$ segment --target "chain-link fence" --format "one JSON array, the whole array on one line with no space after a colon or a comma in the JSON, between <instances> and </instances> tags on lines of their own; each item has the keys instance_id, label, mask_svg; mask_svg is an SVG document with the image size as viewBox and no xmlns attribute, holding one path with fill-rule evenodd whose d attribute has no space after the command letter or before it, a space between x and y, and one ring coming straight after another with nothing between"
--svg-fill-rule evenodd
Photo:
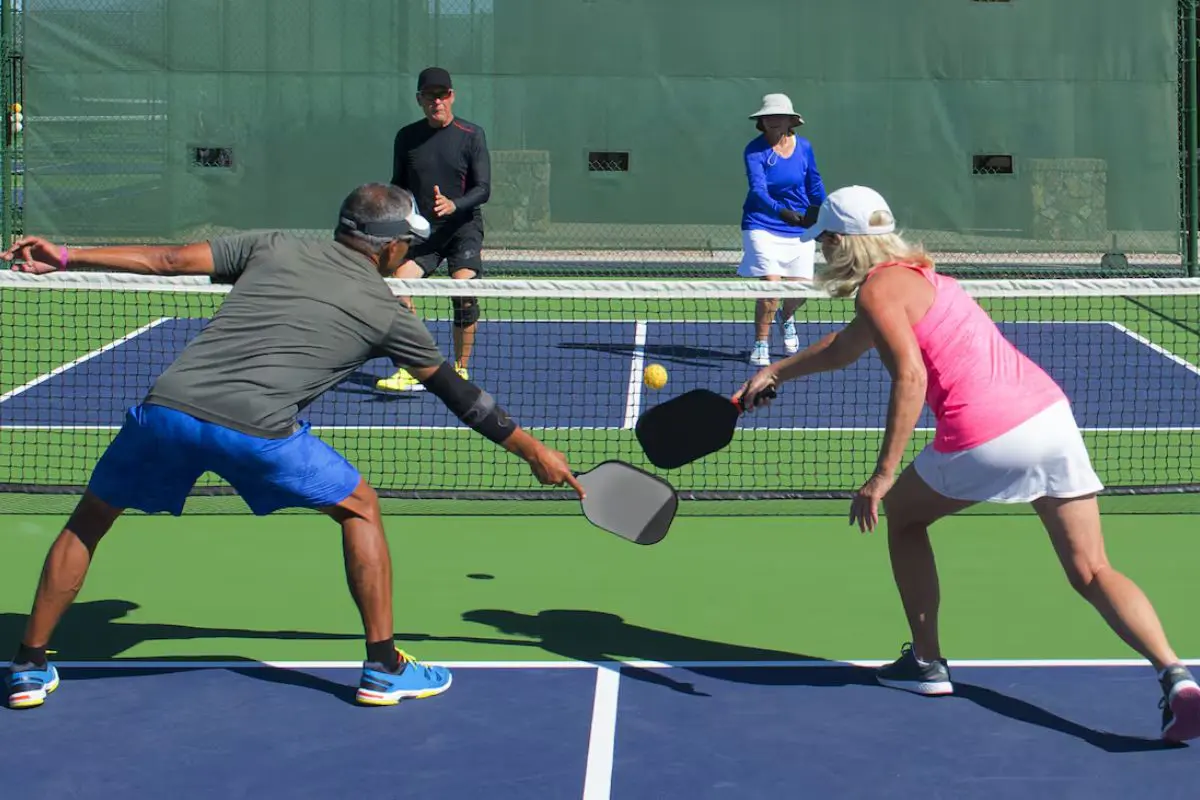
<instances>
[{"instance_id":1,"label":"chain-link fence","mask_svg":"<svg viewBox=\"0 0 1200 800\"><path fill-rule=\"evenodd\" d=\"M618 3L535 0L245 0L5 0L6 236L26 229L74 243L189 240L228 230L276 226L326 235L339 199L358 182L389 179L396 129L419 118L415 77L424 66L439 64L455 76L455 113L486 131L492 168L485 251L493 275L729 276L741 255L740 219L748 187L742 149L758 135L750 116L766 93L786 92L805 121L797 133L811 142L826 188L860 182L880 189L894 205L907 234L924 242L947 268L996 275L1183 274L1195 263L1194 0L1142 0L1132 16L1126 0L1062 0L1046 3L855 0L839 4L772 0L754 14L733 14L722 0L628 0Z\"/></svg>"}]
</instances>

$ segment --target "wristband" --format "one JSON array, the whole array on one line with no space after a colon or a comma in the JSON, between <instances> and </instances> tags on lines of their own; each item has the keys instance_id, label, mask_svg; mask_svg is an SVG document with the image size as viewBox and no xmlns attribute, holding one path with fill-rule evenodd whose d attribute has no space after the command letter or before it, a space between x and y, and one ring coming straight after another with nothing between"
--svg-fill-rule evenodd
<instances>
[{"instance_id":1,"label":"wristband","mask_svg":"<svg viewBox=\"0 0 1200 800\"><path fill-rule=\"evenodd\" d=\"M69 249L65 246L61 246L59 259L60 263L59 270L66 270L69 259Z\"/></svg>"}]
</instances>

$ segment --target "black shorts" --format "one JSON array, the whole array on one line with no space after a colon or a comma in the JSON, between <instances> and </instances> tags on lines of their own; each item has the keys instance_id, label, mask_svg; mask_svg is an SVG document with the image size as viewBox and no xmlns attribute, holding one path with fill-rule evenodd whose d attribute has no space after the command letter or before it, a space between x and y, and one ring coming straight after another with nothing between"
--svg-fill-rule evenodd
<instances>
[{"instance_id":1,"label":"black shorts","mask_svg":"<svg viewBox=\"0 0 1200 800\"><path fill-rule=\"evenodd\" d=\"M483 270L481 255L483 240L483 229L478 223L473 221L458 225L433 228L429 241L415 243L409 250L408 258L421 267L424 277L428 277L436 271L443 261L447 262L449 270L453 272L462 269L469 269L475 272L477 277L481 277Z\"/></svg>"}]
</instances>

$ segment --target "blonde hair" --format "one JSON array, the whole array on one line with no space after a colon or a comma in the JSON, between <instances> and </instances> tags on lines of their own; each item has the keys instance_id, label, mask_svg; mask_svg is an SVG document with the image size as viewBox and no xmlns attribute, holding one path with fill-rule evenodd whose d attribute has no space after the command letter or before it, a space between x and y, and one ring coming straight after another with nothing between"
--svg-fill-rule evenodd
<instances>
[{"instance_id":1,"label":"blonde hair","mask_svg":"<svg viewBox=\"0 0 1200 800\"><path fill-rule=\"evenodd\" d=\"M841 235L839 244L835 246L830 257L814 278L816 285L834 297L850 297L855 293L875 266L890 262L902 262L934 269L934 263L922 246L909 244L897 233L870 235ZM892 222L891 215L884 211L877 211L871 216L870 225L885 225Z\"/></svg>"}]
</instances>

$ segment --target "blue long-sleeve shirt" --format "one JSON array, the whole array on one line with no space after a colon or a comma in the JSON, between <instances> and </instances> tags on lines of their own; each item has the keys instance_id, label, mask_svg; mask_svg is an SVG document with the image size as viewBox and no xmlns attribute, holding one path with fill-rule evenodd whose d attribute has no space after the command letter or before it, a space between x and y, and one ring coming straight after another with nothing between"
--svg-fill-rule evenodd
<instances>
[{"instance_id":1,"label":"blue long-sleeve shirt","mask_svg":"<svg viewBox=\"0 0 1200 800\"><path fill-rule=\"evenodd\" d=\"M806 228L789 224L778 216L786 208L803 214L810 207L819 206L825 199L826 193L811 144L807 139L797 136L794 151L788 158L784 158L774 151L763 136L758 136L744 148L744 160L749 188L743 207L741 226L742 230L766 230L782 236L800 236Z\"/></svg>"}]
</instances>

